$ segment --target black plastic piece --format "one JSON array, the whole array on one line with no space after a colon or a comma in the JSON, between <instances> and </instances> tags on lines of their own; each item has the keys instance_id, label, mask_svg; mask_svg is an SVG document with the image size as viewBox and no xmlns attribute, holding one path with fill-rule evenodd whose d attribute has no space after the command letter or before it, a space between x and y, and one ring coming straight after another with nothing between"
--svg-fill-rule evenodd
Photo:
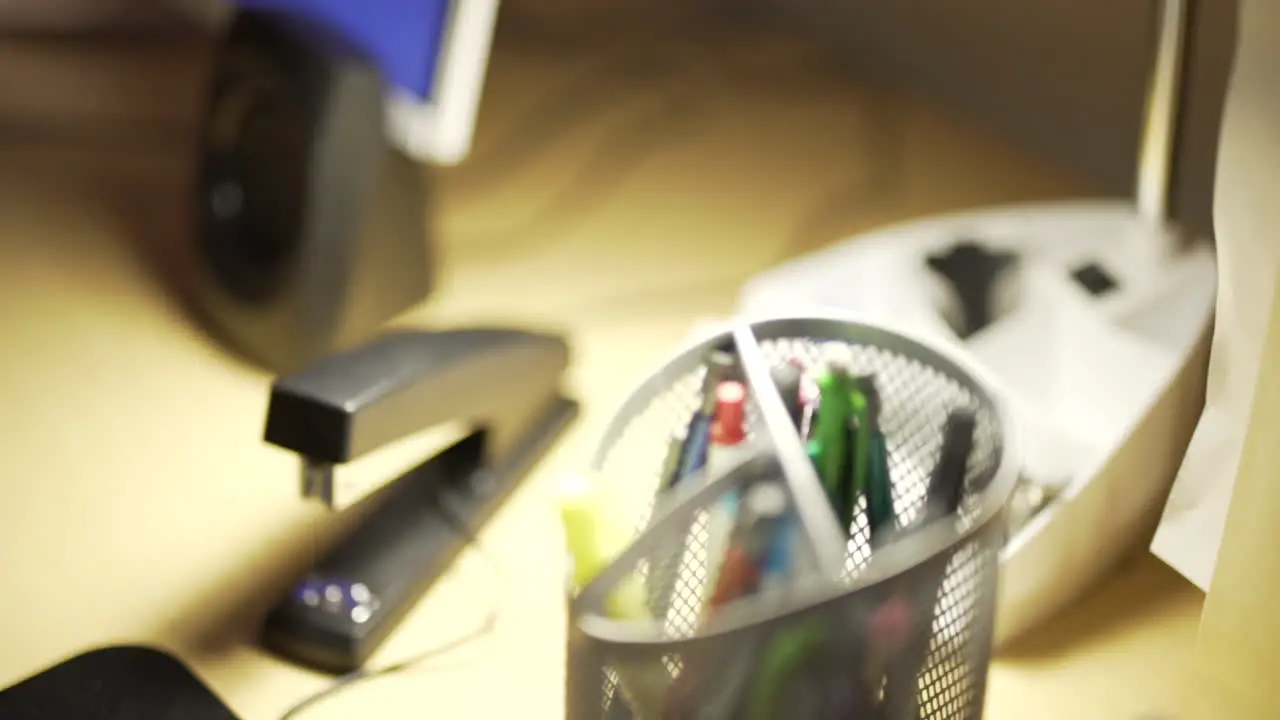
<instances>
[{"instance_id":1,"label":"black plastic piece","mask_svg":"<svg viewBox=\"0 0 1280 720\"><path fill-rule=\"evenodd\" d=\"M244 11L237 14L217 55L202 137L195 213L192 300L217 335L246 357L276 372L290 372L328 354L367 341L386 320L426 298L432 288L433 272L427 221L429 193L426 171L391 147L384 137L384 83L374 63L341 39L292 17Z\"/></svg>"},{"instance_id":2,"label":"black plastic piece","mask_svg":"<svg viewBox=\"0 0 1280 720\"><path fill-rule=\"evenodd\" d=\"M160 650L135 646L114 646L89 651L59 663L0 692L0 720L238 720L237 716L180 660Z\"/></svg>"},{"instance_id":3,"label":"black plastic piece","mask_svg":"<svg viewBox=\"0 0 1280 720\"><path fill-rule=\"evenodd\" d=\"M1108 294L1118 287L1118 283L1112 274L1101 265L1095 262L1091 262L1074 269L1071 276L1088 292L1093 296L1098 297Z\"/></svg>"},{"instance_id":4,"label":"black plastic piece","mask_svg":"<svg viewBox=\"0 0 1280 720\"><path fill-rule=\"evenodd\" d=\"M952 288L960 302L964 327L954 328L961 338L969 337L986 327L995 319L992 315L992 293L999 278L1016 263L1017 257L1014 253L988 250L976 242L969 240L963 240L950 247L943 253L931 255L926 260L928 267L942 277Z\"/></svg>"},{"instance_id":5,"label":"black plastic piece","mask_svg":"<svg viewBox=\"0 0 1280 720\"><path fill-rule=\"evenodd\" d=\"M476 432L400 477L350 511L363 515L357 526L291 589L289 596L268 615L263 634L264 646L292 661L338 674L360 668L467 543L470 534L486 521L575 416L578 406L560 395L559 384L568 361L567 346L558 338L511 330L466 330L462 331L394 333L344 355L329 358L300 373L279 379L273 388L265 438L315 461L345 462L409 434L454 419L470 420Z\"/></svg>"}]
</instances>

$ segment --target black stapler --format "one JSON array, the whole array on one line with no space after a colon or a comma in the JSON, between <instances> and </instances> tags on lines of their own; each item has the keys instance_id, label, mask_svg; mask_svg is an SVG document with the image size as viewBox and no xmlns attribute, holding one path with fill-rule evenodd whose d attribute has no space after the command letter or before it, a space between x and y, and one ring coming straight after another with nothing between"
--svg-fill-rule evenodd
<instances>
[{"instance_id":1,"label":"black stapler","mask_svg":"<svg viewBox=\"0 0 1280 720\"><path fill-rule=\"evenodd\" d=\"M265 621L263 643L268 649L296 663L336 674L360 668L468 541L457 525L472 533L485 522L577 414L577 405L562 394L560 384L568 362L568 348L561 338L515 330L496 329L429 332L393 332L349 352L323 359L300 372L278 378L272 387L264 439L302 456L302 494L334 507L334 468L409 435L444 422L463 420L472 430L464 438L382 487L350 511L364 513L353 529L298 581Z\"/></svg>"}]
</instances>

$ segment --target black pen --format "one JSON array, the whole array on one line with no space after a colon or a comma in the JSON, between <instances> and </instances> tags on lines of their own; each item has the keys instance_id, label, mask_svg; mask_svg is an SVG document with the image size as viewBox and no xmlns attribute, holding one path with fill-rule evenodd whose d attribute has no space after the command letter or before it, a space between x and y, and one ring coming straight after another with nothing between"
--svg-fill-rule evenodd
<instances>
[{"instance_id":1,"label":"black pen","mask_svg":"<svg viewBox=\"0 0 1280 720\"><path fill-rule=\"evenodd\" d=\"M976 418L973 412L965 409L949 412L943 431L943 440L938 463L931 477L927 495L929 504L933 505L931 516L924 519L930 521L953 514L957 511L962 500L969 459L974 443L976 428Z\"/></svg>"},{"instance_id":2,"label":"black pen","mask_svg":"<svg viewBox=\"0 0 1280 720\"><path fill-rule=\"evenodd\" d=\"M883 720L918 720L918 678L925 669L938 597L945 579L950 553L944 553L913 572L906 590L915 618L909 639L898 655L890 660L881 707ZM950 412L944 426L939 459L931 475L924 508L905 531L909 534L933 522L952 516L957 512L962 498L976 427L976 416L970 411L962 409Z\"/></svg>"}]
</instances>

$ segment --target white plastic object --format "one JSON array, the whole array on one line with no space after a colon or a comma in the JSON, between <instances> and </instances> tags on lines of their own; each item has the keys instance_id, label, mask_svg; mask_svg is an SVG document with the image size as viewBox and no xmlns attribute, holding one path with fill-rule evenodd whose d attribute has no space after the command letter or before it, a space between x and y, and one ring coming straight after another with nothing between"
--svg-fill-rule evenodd
<instances>
[{"instance_id":1,"label":"white plastic object","mask_svg":"<svg viewBox=\"0 0 1280 720\"><path fill-rule=\"evenodd\" d=\"M996 635L998 643L1006 642L1071 602L1145 538L1157 520L1177 470L1181 450L1162 442L1128 443L1138 431L1176 426L1167 414L1194 401L1202 378L1183 372L1208 336L1216 292L1216 265L1210 243L1193 242L1176 251L1181 242L1172 230L1140 216L1131 201L1067 201L982 210L906 223L852 238L764 273L744 286L738 309L746 315L834 308L955 343L987 370L1010 400L1021 431L1027 476L1061 489L1048 506L1011 537L1003 552ZM954 310L925 259L963 239L972 239L992 250L1014 251L1020 259L994 323L962 342L943 318ZM1109 293L1094 296L1071 276L1074 269L1091 262L1102 266L1118 283ZM1187 403L1160 401L1172 393L1187 396Z\"/></svg>"},{"instance_id":2,"label":"white plastic object","mask_svg":"<svg viewBox=\"0 0 1280 720\"><path fill-rule=\"evenodd\" d=\"M499 4L498 0L451 0L432 96L424 100L404 90L393 89L386 99L387 135L393 144L410 157L423 162L442 165L454 165L464 160L470 151L488 64Z\"/></svg>"}]
</instances>

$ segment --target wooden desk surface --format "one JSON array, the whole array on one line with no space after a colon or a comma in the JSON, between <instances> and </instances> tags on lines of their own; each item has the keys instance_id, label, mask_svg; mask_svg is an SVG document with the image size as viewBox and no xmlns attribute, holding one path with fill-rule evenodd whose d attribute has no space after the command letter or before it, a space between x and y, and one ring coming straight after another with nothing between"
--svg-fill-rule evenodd
<instances>
[{"instance_id":1,"label":"wooden desk surface","mask_svg":"<svg viewBox=\"0 0 1280 720\"><path fill-rule=\"evenodd\" d=\"M562 709L562 552L550 493L558 474L578 468L612 407L700 319L730 313L741 281L771 264L851 232L935 211L1080 193L1079 185L918 105L823 73L797 70L747 84L734 74L621 79L596 113L582 109L548 138L531 131L534 106L574 80L586 65L500 53L494 67L473 163L442 174L440 218L444 281L438 296L403 322L457 325L480 319L563 329L573 342L572 390L585 402L582 420L482 535L484 554L468 553L378 656L379 664L449 640L478 622L502 584L511 588L493 636L428 666L352 689L305 714L309 718L559 718ZM0 339L0 395L12 410L0 420L7 467L0 511L0 562L5 612L0 616L0 686L98 644L124 641L158 643L186 659L246 720L269 720L327 680L266 657L249 643L257 618L334 529L333 517L297 498L294 459L260 442L269 378L228 358L189 322L144 260L145 237L178 233L172 209L181 198L172 149L136 140L41 141L12 134L0 139ZM1201 598L1145 553L1077 608L998 662L991 679L988 716L994 720L1128 718L1168 708L1193 641Z\"/></svg>"}]
</instances>

